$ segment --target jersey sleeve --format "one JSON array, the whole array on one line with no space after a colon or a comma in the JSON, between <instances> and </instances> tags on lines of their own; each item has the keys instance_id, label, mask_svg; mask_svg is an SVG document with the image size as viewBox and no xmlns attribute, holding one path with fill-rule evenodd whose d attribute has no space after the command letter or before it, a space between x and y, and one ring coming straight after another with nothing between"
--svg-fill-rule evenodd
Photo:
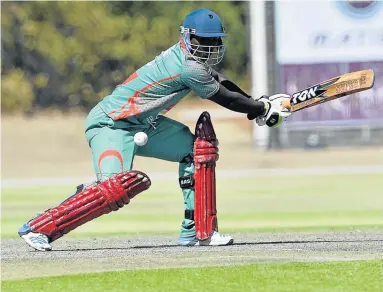
<instances>
[{"instance_id":1,"label":"jersey sleeve","mask_svg":"<svg viewBox=\"0 0 383 292\"><path fill-rule=\"evenodd\" d=\"M219 84L213 77L208 67L202 64L201 64L194 60L187 60L183 65L181 76L181 81L189 88L202 98L208 98L212 96L219 91Z\"/></svg>"}]
</instances>

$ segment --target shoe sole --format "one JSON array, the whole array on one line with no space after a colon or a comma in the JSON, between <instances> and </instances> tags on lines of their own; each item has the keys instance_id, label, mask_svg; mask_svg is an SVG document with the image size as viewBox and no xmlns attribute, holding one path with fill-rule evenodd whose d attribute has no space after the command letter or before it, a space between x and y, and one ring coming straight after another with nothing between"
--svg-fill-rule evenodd
<instances>
[{"instance_id":1,"label":"shoe sole","mask_svg":"<svg viewBox=\"0 0 383 292\"><path fill-rule=\"evenodd\" d=\"M234 239L231 239L227 242L217 242L212 244L212 242L210 242L207 244L198 244L201 246L225 246L232 245L234 243Z\"/></svg>"}]
</instances>

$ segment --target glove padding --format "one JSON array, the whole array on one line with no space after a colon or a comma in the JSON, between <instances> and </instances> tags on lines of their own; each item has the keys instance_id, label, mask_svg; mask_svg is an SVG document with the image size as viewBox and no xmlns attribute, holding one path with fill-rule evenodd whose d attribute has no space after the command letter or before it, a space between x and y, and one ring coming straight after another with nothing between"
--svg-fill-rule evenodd
<instances>
[{"instance_id":1,"label":"glove padding","mask_svg":"<svg viewBox=\"0 0 383 292\"><path fill-rule=\"evenodd\" d=\"M290 100L290 96L286 94L276 94L269 97L263 96L257 101L264 102L266 111L265 114L256 118L256 123L260 126L266 125L270 127L275 128L282 124L287 118L291 113L290 111L282 106L283 102Z\"/></svg>"}]
</instances>

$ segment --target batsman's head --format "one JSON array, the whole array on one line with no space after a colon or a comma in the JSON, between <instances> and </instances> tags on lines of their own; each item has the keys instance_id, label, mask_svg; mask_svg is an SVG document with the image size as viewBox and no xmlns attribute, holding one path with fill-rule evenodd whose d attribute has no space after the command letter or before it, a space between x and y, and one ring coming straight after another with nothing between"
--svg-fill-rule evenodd
<instances>
[{"instance_id":1,"label":"batsman's head","mask_svg":"<svg viewBox=\"0 0 383 292\"><path fill-rule=\"evenodd\" d=\"M225 51L225 46L221 38L227 36L221 21L218 15L212 11L207 9L198 9L187 15L180 29L183 40L187 49L196 60L202 63L206 63L210 65L215 65L222 61Z\"/></svg>"}]
</instances>

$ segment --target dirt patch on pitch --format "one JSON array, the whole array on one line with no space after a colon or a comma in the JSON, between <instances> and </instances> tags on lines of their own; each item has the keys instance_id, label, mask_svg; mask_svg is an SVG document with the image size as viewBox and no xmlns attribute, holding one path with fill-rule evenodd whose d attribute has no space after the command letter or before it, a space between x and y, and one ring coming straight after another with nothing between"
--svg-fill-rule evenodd
<instances>
[{"instance_id":1,"label":"dirt patch on pitch","mask_svg":"<svg viewBox=\"0 0 383 292\"><path fill-rule=\"evenodd\" d=\"M81 273L137 269L171 268L222 265L234 265L261 262L323 261L363 260L378 259L383 259L383 230L375 230L371 231L326 232L262 233L248 234L244 233L234 234L236 241L233 246L219 247L180 247L174 245L174 237L160 236L109 237L80 239L61 239L54 243L54 251L48 252L38 252L31 249L21 240L12 239L8 240L2 240L2 279L6 280L39 277Z\"/></svg>"}]
</instances>

